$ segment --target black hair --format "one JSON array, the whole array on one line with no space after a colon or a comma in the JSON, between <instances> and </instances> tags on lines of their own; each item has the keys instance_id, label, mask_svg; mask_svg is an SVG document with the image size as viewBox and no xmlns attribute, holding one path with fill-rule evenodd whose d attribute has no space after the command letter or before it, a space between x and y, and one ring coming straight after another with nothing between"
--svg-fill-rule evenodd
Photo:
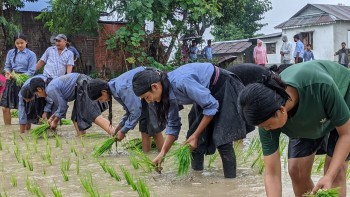
<instances>
[{"instance_id":1,"label":"black hair","mask_svg":"<svg viewBox=\"0 0 350 197\"><path fill-rule=\"evenodd\" d=\"M106 90L109 96L110 100L111 101L108 101L109 108L109 112L108 119L110 123L111 126L112 124L112 116L113 118L112 109L112 98L111 93L109 89L108 82L100 79L91 79L93 80L89 80L87 86L87 93L90 99L94 101L98 99L98 98L102 96L102 90Z\"/></svg>"},{"instance_id":2,"label":"black hair","mask_svg":"<svg viewBox=\"0 0 350 197\"><path fill-rule=\"evenodd\" d=\"M278 66L275 64L271 66L270 65L269 70L274 72L278 74L279 74L284 70L290 66L294 65L292 64L282 64L279 66Z\"/></svg>"},{"instance_id":3,"label":"black hair","mask_svg":"<svg viewBox=\"0 0 350 197\"><path fill-rule=\"evenodd\" d=\"M133 88L135 95L139 97L143 94L149 91L151 91L151 85L155 83L160 82L162 86L162 91L161 98L160 102L155 102L155 106L160 123L164 124L165 123L167 118L170 105L169 100L169 95L170 83L168 78L167 73L150 68L148 68L143 71L136 73L133 78L132 85L133 83Z\"/></svg>"},{"instance_id":4,"label":"black hair","mask_svg":"<svg viewBox=\"0 0 350 197\"><path fill-rule=\"evenodd\" d=\"M306 46L311 46L309 47L313 46L311 44L307 44Z\"/></svg>"},{"instance_id":5,"label":"black hair","mask_svg":"<svg viewBox=\"0 0 350 197\"><path fill-rule=\"evenodd\" d=\"M250 63L245 63L243 64L238 64L233 66L226 69L227 70L233 73L239 77L245 86L251 83L253 83L265 80L265 79L271 75L271 72L266 68L262 66Z\"/></svg>"},{"instance_id":6,"label":"black hair","mask_svg":"<svg viewBox=\"0 0 350 197\"><path fill-rule=\"evenodd\" d=\"M42 88L44 91L46 86L46 81L45 83L44 79L36 77L36 78L31 79L30 84L29 82L30 90L33 93L37 92L37 88Z\"/></svg>"},{"instance_id":7,"label":"black hair","mask_svg":"<svg viewBox=\"0 0 350 197\"><path fill-rule=\"evenodd\" d=\"M340 43L346 45L346 43L344 42Z\"/></svg>"},{"instance_id":8,"label":"black hair","mask_svg":"<svg viewBox=\"0 0 350 197\"><path fill-rule=\"evenodd\" d=\"M280 109L280 107L285 105L290 98L289 94L285 90L287 86L280 78L277 74L270 74L272 75L260 83L253 83L246 86L241 92L238 99L240 114L247 124L252 125L258 125L275 115L276 111Z\"/></svg>"},{"instance_id":9,"label":"black hair","mask_svg":"<svg viewBox=\"0 0 350 197\"><path fill-rule=\"evenodd\" d=\"M26 99L30 99L34 97L33 91L32 93L30 86L28 85L30 84L27 84L23 86L22 87L20 91L20 95L21 93L22 97Z\"/></svg>"},{"instance_id":10,"label":"black hair","mask_svg":"<svg viewBox=\"0 0 350 197\"><path fill-rule=\"evenodd\" d=\"M17 39L21 39L27 41L27 38L24 34L18 33L14 36L14 43ZM18 51L17 47L16 46L14 52L15 54L13 58L13 62L15 63L16 62L16 58Z\"/></svg>"},{"instance_id":11,"label":"black hair","mask_svg":"<svg viewBox=\"0 0 350 197\"><path fill-rule=\"evenodd\" d=\"M296 34L292 37L297 39L300 40L300 38L299 34Z\"/></svg>"}]
</instances>

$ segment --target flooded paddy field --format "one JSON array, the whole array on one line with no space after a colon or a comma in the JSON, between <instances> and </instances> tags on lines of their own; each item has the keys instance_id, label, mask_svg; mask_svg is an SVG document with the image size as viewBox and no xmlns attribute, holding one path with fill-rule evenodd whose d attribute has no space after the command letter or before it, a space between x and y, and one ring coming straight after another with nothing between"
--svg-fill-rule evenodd
<instances>
[{"instance_id":1,"label":"flooded paddy field","mask_svg":"<svg viewBox=\"0 0 350 197\"><path fill-rule=\"evenodd\" d=\"M248 143L235 144L238 165L237 178L233 179L224 179L220 156L209 165L210 156L205 157L205 170L201 172L190 171L188 175L178 177L175 163L171 159L164 162L162 174L145 172L141 169L134 169L129 160L128 152L123 145L133 138L141 138L137 127L128 133L126 138L109 152L98 158L92 156L93 150L109 137L104 131L95 125L86 132L97 134L89 137L77 137L73 125L64 125L59 127L56 136L49 132L47 138L41 138L34 140L30 134L20 134L18 120L14 117L11 126L3 126L2 112L0 118L0 159L0 196L58 196L59 191L64 196L116 196L120 197L139 196L127 182L122 173L121 168L127 169L135 181L139 179L144 180L150 191L150 196L167 197L189 196L187 197L212 196L218 197L223 196L249 197L265 196L263 178L259 172L262 167L261 160L256 160L259 151L255 148L251 148ZM282 157L283 196L294 196L290 179L286 169L287 165L283 165L284 157ZM187 117L190 107L186 106L181 112L183 126L178 142L183 142L188 128ZM120 105L113 103L113 123L117 123L124 112ZM112 177L103 170L101 163L106 163L109 167L114 169L120 177L120 181ZM315 172L312 179L316 181L320 178L321 168L317 174L318 162L323 160L319 157L315 167ZM256 131L249 135L250 144L254 143L253 138L257 137ZM148 155L152 159L158 154L155 149ZM281 154L286 155L286 147ZM86 186L86 182L90 183L90 187ZM109 115L104 111L104 117ZM88 193L89 188L94 192Z\"/></svg>"}]
</instances>

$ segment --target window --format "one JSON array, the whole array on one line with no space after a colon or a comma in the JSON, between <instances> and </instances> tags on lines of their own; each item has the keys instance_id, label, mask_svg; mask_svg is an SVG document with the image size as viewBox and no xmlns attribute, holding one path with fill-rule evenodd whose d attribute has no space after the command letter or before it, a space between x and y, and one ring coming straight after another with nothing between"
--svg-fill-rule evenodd
<instances>
[{"instance_id":1,"label":"window","mask_svg":"<svg viewBox=\"0 0 350 197\"><path fill-rule=\"evenodd\" d=\"M300 40L303 42L305 49L306 47L306 45L309 44L311 45L311 49L313 49L313 32L301 32L302 39Z\"/></svg>"},{"instance_id":2,"label":"window","mask_svg":"<svg viewBox=\"0 0 350 197\"><path fill-rule=\"evenodd\" d=\"M266 48L267 54L276 54L276 43L266 43Z\"/></svg>"}]
</instances>

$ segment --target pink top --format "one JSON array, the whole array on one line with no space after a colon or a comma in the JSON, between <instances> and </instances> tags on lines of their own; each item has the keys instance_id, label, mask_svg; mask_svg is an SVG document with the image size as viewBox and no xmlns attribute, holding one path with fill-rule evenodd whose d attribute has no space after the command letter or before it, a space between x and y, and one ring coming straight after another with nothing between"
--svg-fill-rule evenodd
<instances>
[{"instance_id":1,"label":"pink top","mask_svg":"<svg viewBox=\"0 0 350 197\"><path fill-rule=\"evenodd\" d=\"M267 59L266 48L261 45L262 46L256 46L254 49L253 55L255 59L256 62L254 63L259 64L265 64L267 63ZM262 43L262 41L260 40L258 40L257 43Z\"/></svg>"},{"instance_id":2,"label":"pink top","mask_svg":"<svg viewBox=\"0 0 350 197\"><path fill-rule=\"evenodd\" d=\"M1 73L0 76L0 93L3 93L5 89L6 85L6 79Z\"/></svg>"}]
</instances>

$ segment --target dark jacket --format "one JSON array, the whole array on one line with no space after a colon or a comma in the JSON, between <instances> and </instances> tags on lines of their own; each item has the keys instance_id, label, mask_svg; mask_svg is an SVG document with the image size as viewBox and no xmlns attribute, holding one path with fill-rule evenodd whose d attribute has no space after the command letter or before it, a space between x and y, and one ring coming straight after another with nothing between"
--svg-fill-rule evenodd
<instances>
[{"instance_id":1,"label":"dark jacket","mask_svg":"<svg viewBox=\"0 0 350 197\"><path fill-rule=\"evenodd\" d=\"M349 48L345 48L345 55L346 53L345 60L345 64L347 65L349 64L349 60L350 50ZM338 62L340 65L341 61L341 57L342 49L340 49L334 54L337 55L338 55Z\"/></svg>"}]
</instances>

